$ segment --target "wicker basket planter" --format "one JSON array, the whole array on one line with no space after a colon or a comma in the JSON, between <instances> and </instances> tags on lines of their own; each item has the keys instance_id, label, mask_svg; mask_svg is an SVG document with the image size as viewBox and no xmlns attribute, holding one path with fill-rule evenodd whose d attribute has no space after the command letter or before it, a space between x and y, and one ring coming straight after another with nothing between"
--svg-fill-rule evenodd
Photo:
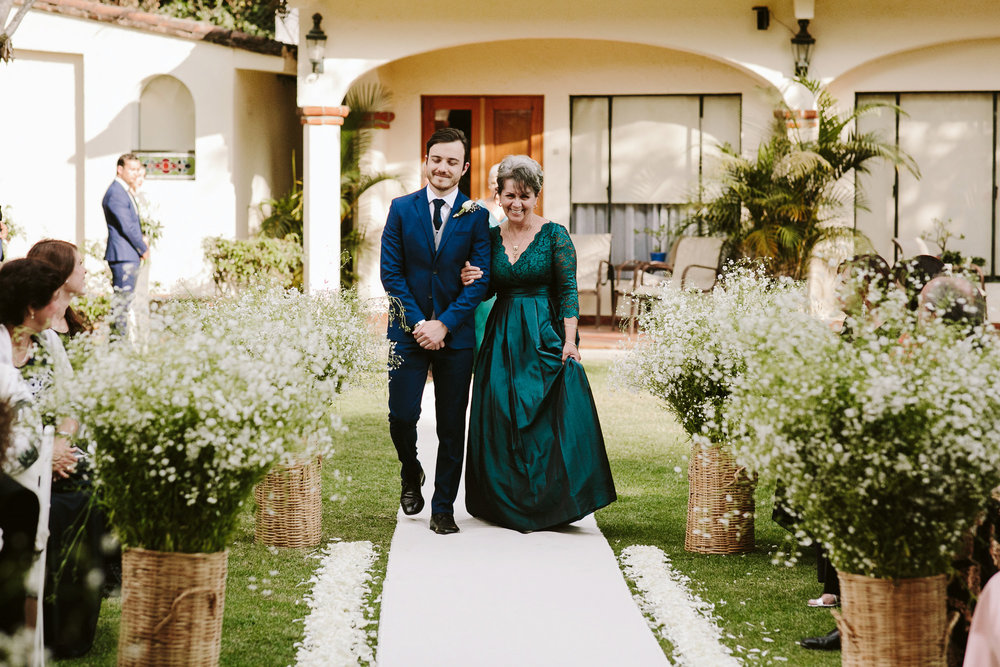
<instances>
[{"instance_id":1,"label":"wicker basket planter","mask_svg":"<svg viewBox=\"0 0 1000 667\"><path fill-rule=\"evenodd\" d=\"M122 608L118 652L118 666L190 666L217 665L219 661L224 606L228 551L205 554L151 551L142 549L127 549L122 556Z\"/></svg>"},{"instance_id":2,"label":"wicker basket planter","mask_svg":"<svg viewBox=\"0 0 1000 667\"><path fill-rule=\"evenodd\" d=\"M728 448L721 446L704 447L695 443L692 447L688 471L689 493L685 539L685 550L698 553L731 554L751 552L755 547L754 528L754 497L755 481L748 476L744 468L738 466Z\"/></svg>"},{"instance_id":3,"label":"wicker basket planter","mask_svg":"<svg viewBox=\"0 0 1000 667\"><path fill-rule=\"evenodd\" d=\"M277 464L253 490L257 504L255 534L255 542L271 546L298 548L315 546L321 541L321 459L316 457L308 461L286 466Z\"/></svg>"},{"instance_id":4,"label":"wicker basket planter","mask_svg":"<svg viewBox=\"0 0 1000 667\"><path fill-rule=\"evenodd\" d=\"M842 664L846 667L891 667L899 665L935 667L946 665L947 636L950 630L946 607L947 576L942 574L930 577L892 580L874 578L840 572L839 576L842 601L842 612L832 611L841 633L842 645Z\"/></svg>"}]
</instances>

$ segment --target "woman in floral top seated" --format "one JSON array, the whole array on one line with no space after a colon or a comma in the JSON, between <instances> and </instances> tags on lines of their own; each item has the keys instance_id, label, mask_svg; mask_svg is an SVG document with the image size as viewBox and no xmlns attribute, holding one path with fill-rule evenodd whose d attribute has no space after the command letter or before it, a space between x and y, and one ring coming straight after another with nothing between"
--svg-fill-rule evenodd
<instances>
[{"instance_id":1,"label":"woman in floral top seated","mask_svg":"<svg viewBox=\"0 0 1000 667\"><path fill-rule=\"evenodd\" d=\"M52 462L53 483L50 503L44 614L45 643L57 658L77 657L86 653L92 645L101 603L101 589L88 583L89 572L105 567L101 543L107 532L103 514L93 503L90 481L84 472L83 453L70 442L79 427L76 421L63 415L37 413L42 402L38 400L54 383L67 381L72 372L63 344L53 327L64 328L70 293L65 287L66 276L50 264L34 259L26 258L9 261L0 268L0 365L0 381L5 392L19 403L18 420L23 431L35 436L15 439L14 463L29 467L38 456L39 435L42 424L55 425Z\"/></svg>"}]
</instances>

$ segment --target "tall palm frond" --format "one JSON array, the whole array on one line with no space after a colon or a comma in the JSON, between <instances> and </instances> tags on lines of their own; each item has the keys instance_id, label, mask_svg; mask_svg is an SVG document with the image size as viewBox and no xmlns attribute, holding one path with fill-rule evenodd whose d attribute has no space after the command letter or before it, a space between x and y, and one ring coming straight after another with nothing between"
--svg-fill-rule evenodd
<instances>
[{"instance_id":1,"label":"tall palm frond","mask_svg":"<svg viewBox=\"0 0 1000 667\"><path fill-rule=\"evenodd\" d=\"M838 114L834 98L816 82L800 81L817 96L818 133L815 139L807 140L796 134L789 134L783 123L777 123L770 137L761 143L754 157L741 159L731 147L724 147L719 180L717 198L698 203L694 221L710 232L726 236L729 251L752 257L771 257L773 271L803 278L816 245L837 237L858 235L854 229L828 225L836 212L846 206L860 206L865 201L856 191L852 197L844 181L853 175L868 173L876 161L883 160L919 175L914 161L894 144L888 143L876 133L861 133L856 130L858 119L877 110L901 111L894 105L871 103Z\"/></svg>"},{"instance_id":2,"label":"tall palm frond","mask_svg":"<svg viewBox=\"0 0 1000 667\"><path fill-rule=\"evenodd\" d=\"M384 172L368 173L362 168L362 158L370 150L374 132L372 114L389 110L392 101L390 93L378 83L354 85L345 96L344 104L351 109L341 129L341 245L348 258L342 267L341 281L344 286L352 286L356 280L357 253L365 238L366 226L361 218L359 206L361 196L378 183L399 179L396 175Z\"/></svg>"}]
</instances>

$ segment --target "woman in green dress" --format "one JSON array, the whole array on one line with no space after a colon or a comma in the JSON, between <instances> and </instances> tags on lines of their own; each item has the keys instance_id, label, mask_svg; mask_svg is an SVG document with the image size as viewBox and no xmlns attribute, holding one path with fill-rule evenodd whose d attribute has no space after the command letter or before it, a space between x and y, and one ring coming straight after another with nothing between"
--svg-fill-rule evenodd
<instances>
[{"instance_id":1,"label":"woman in green dress","mask_svg":"<svg viewBox=\"0 0 1000 667\"><path fill-rule=\"evenodd\" d=\"M617 499L596 409L577 346L578 301L575 251L566 229L533 213L542 184L542 169L528 156L507 156L498 170L498 192L507 221L491 230L492 255L491 290L497 296L476 362L470 418L465 484L467 508L472 515L508 528L527 532L570 524Z\"/></svg>"}]
</instances>

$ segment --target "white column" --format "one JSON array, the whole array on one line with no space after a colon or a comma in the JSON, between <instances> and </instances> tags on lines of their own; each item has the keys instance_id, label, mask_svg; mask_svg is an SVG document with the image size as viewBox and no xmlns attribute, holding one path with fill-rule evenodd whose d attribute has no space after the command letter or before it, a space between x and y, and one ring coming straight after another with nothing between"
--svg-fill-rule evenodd
<instances>
[{"instance_id":1,"label":"white column","mask_svg":"<svg viewBox=\"0 0 1000 667\"><path fill-rule=\"evenodd\" d=\"M340 289L341 248L340 229L340 182L341 178L340 151L340 127L349 110L345 106L333 107L305 107L300 110L304 127L303 150L304 289L309 292Z\"/></svg>"}]
</instances>

